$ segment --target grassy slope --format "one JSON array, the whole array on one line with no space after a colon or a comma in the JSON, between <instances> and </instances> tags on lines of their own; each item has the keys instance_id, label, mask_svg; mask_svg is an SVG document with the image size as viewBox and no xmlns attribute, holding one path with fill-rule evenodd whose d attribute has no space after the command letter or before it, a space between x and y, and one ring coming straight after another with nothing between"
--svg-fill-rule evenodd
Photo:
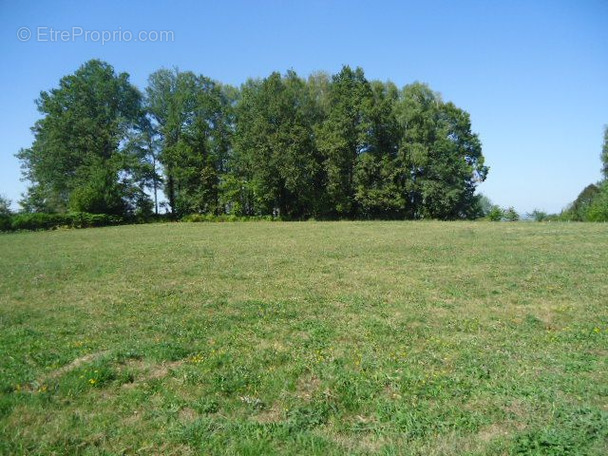
<instances>
[{"instance_id":1,"label":"grassy slope","mask_svg":"<svg viewBox=\"0 0 608 456\"><path fill-rule=\"evenodd\" d=\"M341 223L252 223L149 225L0 236L0 453L159 453L316 454L371 453L402 454L608 454L608 230L605 225L347 222Z\"/></svg>"}]
</instances>

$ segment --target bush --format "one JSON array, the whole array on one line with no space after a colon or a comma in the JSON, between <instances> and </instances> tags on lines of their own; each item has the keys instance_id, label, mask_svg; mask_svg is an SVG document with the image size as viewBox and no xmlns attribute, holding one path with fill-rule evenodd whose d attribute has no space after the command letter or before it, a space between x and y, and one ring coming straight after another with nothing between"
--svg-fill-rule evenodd
<instances>
[{"instance_id":1,"label":"bush","mask_svg":"<svg viewBox=\"0 0 608 456\"><path fill-rule=\"evenodd\" d=\"M67 224L63 214L30 213L32 214L20 214L13 216L11 226L13 230L33 230L50 229Z\"/></svg>"},{"instance_id":2,"label":"bush","mask_svg":"<svg viewBox=\"0 0 608 456\"><path fill-rule=\"evenodd\" d=\"M515 222L519 220L519 215L515 210L513 207L509 207L509 208L502 212L505 220L511 222Z\"/></svg>"},{"instance_id":3,"label":"bush","mask_svg":"<svg viewBox=\"0 0 608 456\"><path fill-rule=\"evenodd\" d=\"M102 226L116 225L122 223L123 220L119 217L105 214L93 214L83 212L71 213L66 215L70 223L67 225L73 228L101 227Z\"/></svg>"},{"instance_id":4,"label":"bush","mask_svg":"<svg viewBox=\"0 0 608 456\"><path fill-rule=\"evenodd\" d=\"M493 205L491 209L487 216L488 220L496 222L504 221L508 221L512 222L517 221L521 218L520 217L513 207L506 208L502 208L497 205Z\"/></svg>"},{"instance_id":5,"label":"bush","mask_svg":"<svg viewBox=\"0 0 608 456\"><path fill-rule=\"evenodd\" d=\"M540 222L547 221L550 215L543 211L536 209L531 212L531 213L527 214L527 216L535 221Z\"/></svg>"},{"instance_id":6,"label":"bush","mask_svg":"<svg viewBox=\"0 0 608 456\"><path fill-rule=\"evenodd\" d=\"M37 230L43 230L54 229L62 227L75 228L97 227L121 224L122 220L120 217L103 214L93 214L81 212L60 214L36 213L29 213L0 217L0 231Z\"/></svg>"},{"instance_id":7,"label":"bush","mask_svg":"<svg viewBox=\"0 0 608 456\"><path fill-rule=\"evenodd\" d=\"M235 222L258 221L278 221L283 220L279 217L274 217L269 215L263 216L239 216L232 214L223 214L219 215L207 214L193 214L185 216L180 220L183 222Z\"/></svg>"},{"instance_id":8,"label":"bush","mask_svg":"<svg viewBox=\"0 0 608 456\"><path fill-rule=\"evenodd\" d=\"M5 231L9 231L12 229L11 224L11 216L4 214L0 214L0 232Z\"/></svg>"},{"instance_id":9,"label":"bush","mask_svg":"<svg viewBox=\"0 0 608 456\"><path fill-rule=\"evenodd\" d=\"M500 221L502 220L504 215L504 211L498 206L494 205L490 210L487 217L491 221Z\"/></svg>"}]
</instances>

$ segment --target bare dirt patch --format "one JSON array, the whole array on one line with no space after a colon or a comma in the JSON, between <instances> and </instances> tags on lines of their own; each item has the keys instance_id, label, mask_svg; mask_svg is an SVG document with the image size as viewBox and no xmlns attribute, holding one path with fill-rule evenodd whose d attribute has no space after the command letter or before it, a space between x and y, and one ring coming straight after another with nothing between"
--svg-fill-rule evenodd
<instances>
[{"instance_id":1,"label":"bare dirt patch","mask_svg":"<svg viewBox=\"0 0 608 456\"><path fill-rule=\"evenodd\" d=\"M186 423L195 421L198 417L198 413L193 409L189 407L183 407L179 412L179 420L182 422L186 422Z\"/></svg>"},{"instance_id":2,"label":"bare dirt patch","mask_svg":"<svg viewBox=\"0 0 608 456\"><path fill-rule=\"evenodd\" d=\"M252 417L253 420L259 423L277 423L282 421L283 416L281 412L280 408L276 403L270 408L266 409L262 411L258 414Z\"/></svg>"},{"instance_id":3,"label":"bare dirt patch","mask_svg":"<svg viewBox=\"0 0 608 456\"><path fill-rule=\"evenodd\" d=\"M306 400L310 400L313 396L319 389L321 385L320 379L314 375L308 375L303 377L298 380L297 387L296 396Z\"/></svg>"},{"instance_id":4,"label":"bare dirt patch","mask_svg":"<svg viewBox=\"0 0 608 456\"><path fill-rule=\"evenodd\" d=\"M121 385L125 388L129 389L151 380L159 380L165 378L170 375L171 370L175 369L184 364L185 360L178 360L180 361L169 362L158 364L151 364L140 361L130 362L125 365L137 371L135 375L134 381Z\"/></svg>"}]
</instances>

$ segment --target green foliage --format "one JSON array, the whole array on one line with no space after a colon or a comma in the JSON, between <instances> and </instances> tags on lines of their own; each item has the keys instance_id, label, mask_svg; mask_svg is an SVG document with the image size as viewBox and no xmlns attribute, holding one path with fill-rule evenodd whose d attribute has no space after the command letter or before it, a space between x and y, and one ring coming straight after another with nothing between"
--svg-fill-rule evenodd
<instances>
[{"instance_id":1,"label":"green foliage","mask_svg":"<svg viewBox=\"0 0 608 456\"><path fill-rule=\"evenodd\" d=\"M329 92L329 109L327 119L318 127L317 140L317 145L324 158L324 170L326 177L326 192L332 212L341 217L356 217L358 210L355 198L355 171L358 158L370 148L371 124L368 108L373 98L371 87L360 67L354 70L345 65L339 73L333 76Z\"/></svg>"},{"instance_id":2,"label":"green foliage","mask_svg":"<svg viewBox=\"0 0 608 456\"><path fill-rule=\"evenodd\" d=\"M68 221L66 216L62 214L31 213L33 214L19 214L14 216L11 221L11 229L16 230L41 230L54 228L66 225L68 225Z\"/></svg>"},{"instance_id":3,"label":"green foliage","mask_svg":"<svg viewBox=\"0 0 608 456\"><path fill-rule=\"evenodd\" d=\"M497 205L493 205L489 212L487 216L490 221L502 221L504 217L504 210Z\"/></svg>"},{"instance_id":4,"label":"green foliage","mask_svg":"<svg viewBox=\"0 0 608 456\"><path fill-rule=\"evenodd\" d=\"M578 196L572 204L560 214L560 220L575 221L583 221L604 222L608 221L608 125L604 130L604 141L601 155L602 165L602 171L605 179L597 184L589 184Z\"/></svg>"},{"instance_id":5,"label":"green foliage","mask_svg":"<svg viewBox=\"0 0 608 456\"><path fill-rule=\"evenodd\" d=\"M151 119L152 134L158 139L161 150L157 157L164 167L165 175L165 191L168 198L171 212L178 216L194 212L207 213L217 213L222 211L219 199L220 178L228 158L232 135L230 98L227 90L217 83L203 76L198 76L191 72L163 69L151 74L146 92L145 108Z\"/></svg>"},{"instance_id":6,"label":"green foliage","mask_svg":"<svg viewBox=\"0 0 608 456\"><path fill-rule=\"evenodd\" d=\"M547 221L550 215L543 211L538 209L534 209L531 213L527 214L527 216L537 222L540 222Z\"/></svg>"},{"instance_id":7,"label":"green foliage","mask_svg":"<svg viewBox=\"0 0 608 456\"><path fill-rule=\"evenodd\" d=\"M10 209L11 201L4 196L0 195L0 231L11 231L11 211Z\"/></svg>"},{"instance_id":8,"label":"green foliage","mask_svg":"<svg viewBox=\"0 0 608 456\"><path fill-rule=\"evenodd\" d=\"M586 187L572 204L560 214L559 219L565 221L608 221L608 186L607 181L597 185L592 184Z\"/></svg>"},{"instance_id":9,"label":"green foliage","mask_svg":"<svg viewBox=\"0 0 608 456\"><path fill-rule=\"evenodd\" d=\"M123 220L119 217L105 214L93 214L81 212L75 212L71 213L58 214L38 213L25 213L17 214L5 219L0 219L0 231L7 231L30 230L35 231L52 229L64 227L71 228L82 228L97 227L120 224Z\"/></svg>"},{"instance_id":10,"label":"green foliage","mask_svg":"<svg viewBox=\"0 0 608 456\"><path fill-rule=\"evenodd\" d=\"M587 220L594 222L608 222L608 179L601 185L598 192L591 203L587 212Z\"/></svg>"},{"instance_id":11,"label":"green foliage","mask_svg":"<svg viewBox=\"0 0 608 456\"><path fill-rule=\"evenodd\" d=\"M519 221L520 217L516 210L512 207L504 208L499 207L498 205L491 206L491 208L486 217L490 221L498 222L502 221L506 221L511 222Z\"/></svg>"},{"instance_id":12,"label":"green foliage","mask_svg":"<svg viewBox=\"0 0 608 456\"><path fill-rule=\"evenodd\" d=\"M12 231L12 223L11 216L9 215L4 214L0 214L0 232Z\"/></svg>"},{"instance_id":13,"label":"green foliage","mask_svg":"<svg viewBox=\"0 0 608 456\"><path fill-rule=\"evenodd\" d=\"M142 116L136 128L130 134L125 149L126 164L129 170L129 174L126 180L131 191L129 202L138 217L149 218L154 214L158 216L159 210L158 194L162 188L163 180L160 174L160 154L161 142L149 117ZM146 193L152 192L152 198Z\"/></svg>"},{"instance_id":14,"label":"green foliage","mask_svg":"<svg viewBox=\"0 0 608 456\"><path fill-rule=\"evenodd\" d=\"M85 212L97 214L110 214L120 216L126 212L126 204L124 199L125 193L117 181L116 173L109 169L105 169L101 165L92 167L89 171L86 182L74 189L71 193L69 203L69 210L76 212Z\"/></svg>"},{"instance_id":15,"label":"green foliage","mask_svg":"<svg viewBox=\"0 0 608 456\"><path fill-rule=\"evenodd\" d=\"M478 194L476 199L475 208L474 212L475 212L478 218L487 217L494 206L490 199L486 196L482 194Z\"/></svg>"},{"instance_id":16,"label":"green foliage","mask_svg":"<svg viewBox=\"0 0 608 456\"><path fill-rule=\"evenodd\" d=\"M507 208L507 209L503 211L504 213L503 217L505 221L512 222L514 222L519 221L520 217L516 210L515 210L512 206Z\"/></svg>"},{"instance_id":17,"label":"green foliage","mask_svg":"<svg viewBox=\"0 0 608 456\"><path fill-rule=\"evenodd\" d=\"M233 169L232 172L223 175L219 184L219 205L227 214L239 216L244 216L254 212L253 193L247 180L244 174L241 176L236 175L237 171Z\"/></svg>"},{"instance_id":18,"label":"green foliage","mask_svg":"<svg viewBox=\"0 0 608 456\"><path fill-rule=\"evenodd\" d=\"M267 215L265 216L239 216L232 214L222 214L218 215L210 214L192 214L187 216L186 216L181 219L182 222L237 222L260 221L278 221L283 220L279 217L275 217Z\"/></svg>"},{"instance_id":19,"label":"green foliage","mask_svg":"<svg viewBox=\"0 0 608 456\"><path fill-rule=\"evenodd\" d=\"M359 154L355 163L354 178L355 193L354 197L359 217L369 219L403 219L405 215L404 207L407 205L405 195L400 191L396 169L397 151L402 132L402 128L397 119L396 105L399 99L399 92L395 84L375 81L371 83L371 97L363 102L363 112L367 119L368 132L364 153Z\"/></svg>"},{"instance_id":20,"label":"green foliage","mask_svg":"<svg viewBox=\"0 0 608 456\"><path fill-rule=\"evenodd\" d=\"M292 218L304 218L318 213L321 196L321 160L313 142L313 126L320 114L312 99L306 84L291 70L283 78L278 72L261 81L250 81L243 86L236 119L235 150L236 163L232 180L244 184L251 196L250 205L246 210L242 194L238 194L236 211L241 213L281 215ZM234 194L234 189L227 189Z\"/></svg>"},{"instance_id":21,"label":"green foliage","mask_svg":"<svg viewBox=\"0 0 608 456\"><path fill-rule=\"evenodd\" d=\"M116 74L109 64L92 59L71 75L62 78L57 89L42 93L37 103L43 117L34 125L35 142L17 154L31 184L21 204L25 212L63 213L73 211L119 215L145 220L158 213L160 190L166 195L168 210L175 219L191 214L269 215L301 220L310 218L411 219L475 219L487 213L474 189L487 175L479 139L472 131L469 114L443 99L424 84L414 83L399 90L392 82L367 81L362 69L345 66L333 77L320 72L304 80L292 71L246 82L239 90L190 72L162 69L150 75L144 97L129 83L127 74Z\"/></svg>"},{"instance_id":22,"label":"green foliage","mask_svg":"<svg viewBox=\"0 0 608 456\"><path fill-rule=\"evenodd\" d=\"M425 84L415 83L403 88L401 101L398 107L400 123L405 126L399 148L398 173L401 178L400 184L407 197L408 204L406 211L408 218L429 218L446 219L475 218L476 201L475 188L478 183L484 181L488 172L481 150L481 144L476 134L472 133L469 114L450 103L446 103Z\"/></svg>"},{"instance_id":23,"label":"green foliage","mask_svg":"<svg viewBox=\"0 0 608 456\"><path fill-rule=\"evenodd\" d=\"M0 216L9 216L11 213L10 205L11 207L11 201L7 198L2 195L0 195Z\"/></svg>"},{"instance_id":24,"label":"green foliage","mask_svg":"<svg viewBox=\"0 0 608 456\"><path fill-rule=\"evenodd\" d=\"M42 92L37 102L38 110L43 116L33 128L35 139L31 148L21 150L16 156L21 160L25 176L33 185L23 204L26 211L64 212L70 209L84 210L112 214L124 214L126 206L122 201L124 188L118 185L119 173L128 171L121 156L123 143L140 116L140 95L137 89L130 84L126 73L116 74L109 64L96 60L91 60L82 65L74 74L63 77L58 87L48 92Z\"/></svg>"},{"instance_id":25,"label":"green foliage","mask_svg":"<svg viewBox=\"0 0 608 456\"><path fill-rule=\"evenodd\" d=\"M600 191L598 186L594 184L590 184L580 193L576 199L562 214L562 219L570 221L586 221L589 209L592 204L594 199Z\"/></svg>"}]
</instances>

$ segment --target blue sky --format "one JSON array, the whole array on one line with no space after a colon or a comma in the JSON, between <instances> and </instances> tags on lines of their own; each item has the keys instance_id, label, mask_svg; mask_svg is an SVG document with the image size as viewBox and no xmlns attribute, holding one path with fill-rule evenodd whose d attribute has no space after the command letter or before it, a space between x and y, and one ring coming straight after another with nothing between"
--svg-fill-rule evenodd
<instances>
[{"instance_id":1,"label":"blue sky","mask_svg":"<svg viewBox=\"0 0 608 456\"><path fill-rule=\"evenodd\" d=\"M112 64L116 70L130 73L132 82L142 90L150 73L162 67L179 67L237 86L250 77L265 77L273 71L295 70L302 77L321 69L335 74L343 64L362 67L369 79L391 80L399 86L420 80L471 114L473 130L479 134L490 173L480 191L502 206L512 205L522 213L538 208L556 213L573 200L586 185L600 179L600 155L604 125L608 123L608 2L604 0L538 1L337 1L151 1L139 2L111 1L0 1L0 54L4 68L0 74L3 104L0 117L0 193L17 202L27 185L20 181L20 166L13 154L33 141L30 129L39 116L33 103L41 91L55 87L61 77L74 71L89 58L100 58ZM117 41L102 44L93 33L108 30L136 36L140 32L171 31L174 40L166 42ZM74 28L90 33L88 42L83 36L64 42L50 40L49 29L70 31ZM19 40L18 30L26 26L33 35L26 43Z\"/></svg>"}]
</instances>

